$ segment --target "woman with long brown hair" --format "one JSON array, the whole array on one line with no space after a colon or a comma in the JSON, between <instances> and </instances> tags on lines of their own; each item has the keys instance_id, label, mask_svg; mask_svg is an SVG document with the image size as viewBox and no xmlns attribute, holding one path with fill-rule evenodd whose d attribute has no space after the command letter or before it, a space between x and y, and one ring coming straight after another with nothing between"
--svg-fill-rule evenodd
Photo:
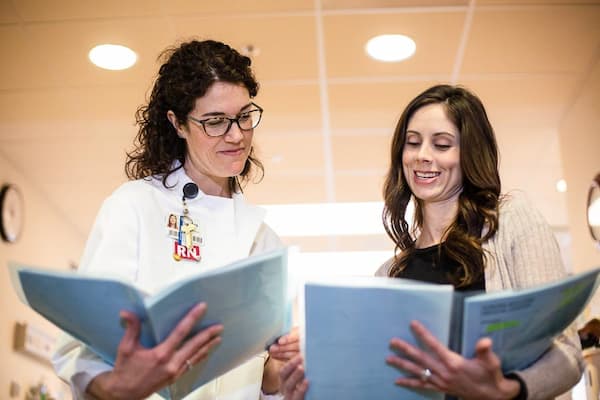
<instances>
[{"instance_id":1,"label":"woman with long brown hair","mask_svg":"<svg viewBox=\"0 0 600 400\"><path fill-rule=\"evenodd\" d=\"M377 275L410 279L442 284L451 284L459 291L495 291L507 289L522 289L566 277L557 243L549 226L539 212L518 192L501 195L496 139L482 102L471 92L461 87L448 85L437 85L426 90L411 101L400 117L392 140L390 165L384 187L385 207L383 217L385 229L396 245L396 255L377 270ZM535 362L524 369L503 374L500 359L492 350L492 341L488 338L479 339L473 358L464 358L440 342L418 321L413 321L410 327L423 349L398 338L390 338L390 346L394 351L384 361L404 373L394 383L408 388L432 390L463 399L551 399L566 391L579 381L582 371L581 349L573 327L556 339L554 345ZM281 372L283 391L288 399L302 399L309 386L304 378L302 361L299 355L285 365ZM406 211L411 200L415 205L414 220L410 220ZM398 304L398 313L402 312L402 305Z\"/></svg>"}]
</instances>

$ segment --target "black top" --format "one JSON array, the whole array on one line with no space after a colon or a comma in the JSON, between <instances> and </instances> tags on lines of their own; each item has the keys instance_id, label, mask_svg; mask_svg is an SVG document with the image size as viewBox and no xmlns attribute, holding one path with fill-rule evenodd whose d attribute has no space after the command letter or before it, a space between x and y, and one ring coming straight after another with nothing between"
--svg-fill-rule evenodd
<instances>
[{"instance_id":1,"label":"black top","mask_svg":"<svg viewBox=\"0 0 600 400\"><path fill-rule=\"evenodd\" d=\"M452 284L449 277L457 270L458 264L449 260L443 248L440 255L439 244L430 247L419 249L415 249L413 254L408 260L406 267L400 273L398 277L405 279L411 279L426 282L440 284ZM457 291L485 291L485 276L482 274L478 280L466 286L460 288L456 288ZM509 374L507 378L519 380L521 390L515 400L527 399L527 391L524 382L517 376L513 374ZM453 396L446 395L444 400L456 400L457 398Z\"/></svg>"},{"instance_id":2,"label":"black top","mask_svg":"<svg viewBox=\"0 0 600 400\"><path fill-rule=\"evenodd\" d=\"M439 249L439 244L421 249L415 249L413 255L408 261L407 266L400 273L399 278L410 279L426 282L441 284L451 284L449 276L457 270L458 266L457 262L451 262L447 257L443 249L440 258ZM458 291L485 291L485 280L483 274L478 280L467 286L455 289Z\"/></svg>"},{"instance_id":3,"label":"black top","mask_svg":"<svg viewBox=\"0 0 600 400\"><path fill-rule=\"evenodd\" d=\"M400 278L411 279L432 283L443 284L452 284L448 276L457 270L458 264L449 260L446 255L443 249L440 256L439 244L430 247L414 250L413 256L409 258L407 266L400 272ZM464 287L455 289L459 291L485 290L485 281L483 275L478 281ZM455 396L446 395L444 400L456 400Z\"/></svg>"}]
</instances>

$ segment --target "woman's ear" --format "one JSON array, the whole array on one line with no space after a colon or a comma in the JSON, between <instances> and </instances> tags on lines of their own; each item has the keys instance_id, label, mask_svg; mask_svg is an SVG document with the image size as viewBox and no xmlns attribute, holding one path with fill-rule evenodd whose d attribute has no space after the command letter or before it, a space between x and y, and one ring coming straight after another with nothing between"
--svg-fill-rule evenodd
<instances>
[{"instance_id":1,"label":"woman's ear","mask_svg":"<svg viewBox=\"0 0 600 400\"><path fill-rule=\"evenodd\" d=\"M186 137L186 133L185 129L183 129L178 120L176 116L172 110L167 111L167 117L175 129L177 133L177 134L180 138L185 139Z\"/></svg>"}]
</instances>

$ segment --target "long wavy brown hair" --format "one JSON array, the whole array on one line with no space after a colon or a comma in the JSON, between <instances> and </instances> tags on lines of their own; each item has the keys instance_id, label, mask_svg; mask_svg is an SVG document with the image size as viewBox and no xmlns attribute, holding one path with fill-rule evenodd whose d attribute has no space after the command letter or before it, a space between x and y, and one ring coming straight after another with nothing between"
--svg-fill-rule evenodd
<instances>
[{"instance_id":1,"label":"long wavy brown hair","mask_svg":"<svg viewBox=\"0 0 600 400\"><path fill-rule=\"evenodd\" d=\"M455 275L449 277L452 283L457 287L467 286L481 278L484 272L485 256L482 244L496 234L498 226L498 210L501 186L498 168L498 151L494 132L482 103L478 97L464 88L450 85L436 85L426 90L411 101L405 109L397 124L392 141L391 150L391 162L384 185L384 201L383 222L387 233L395 243L395 256L388 275L397 277L406 266L415 249L416 234L423 226L424 218L422 205L420 199L415 199L414 226L410 227L405 215L407 207L413 195L405 178L402 167L402 156L406 140L406 132L408 123L415 112L426 105L435 104L444 104L447 116L460 131L460 163L463 179L463 187L459 197L458 211L454 220L445 231L439 249L444 252L449 262L458 266Z\"/></svg>"},{"instance_id":2,"label":"long wavy brown hair","mask_svg":"<svg viewBox=\"0 0 600 400\"><path fill-rule=\"evenodd\" d=\"M250 97L256 97L259 87L251 68L251 60L226 44L211 40L201 41L193 40L167 49L158 58L165 61L160 68L147 104L140 106L136 113L136 122L139 128L132 151L127 153L125 172L129 179L138 179L153 176L160 176L165 187L167 178L172 173L183 166L187 150L187 142L178 136L176 130L167 118L167 111L172 110L180 123L186 123L188 115L193 109L197 98L204 96L211 85L218 81L240 84L247 88ZM229 177L229 189L231 193L241 191L241 184L249 180L254 166L258 169L261 179L264 172L263 164L254 156L253 148L239 177ZM181 161L178 167L173 166L176 160Z\"/></svg>"}]
</instances>

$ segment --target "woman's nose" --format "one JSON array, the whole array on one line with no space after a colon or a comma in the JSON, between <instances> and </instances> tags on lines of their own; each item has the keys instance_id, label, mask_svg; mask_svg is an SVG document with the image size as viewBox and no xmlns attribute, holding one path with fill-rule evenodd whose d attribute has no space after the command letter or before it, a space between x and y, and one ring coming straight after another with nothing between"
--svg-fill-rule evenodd
<instances>
[{"instance_id":1,"label":"woman's nose","mask_svg":"<svg viewBox=\"0 0 600 400\"><path fill-rule=\"evenodd\" d=\"M423 143L420 147L418 152L417 155L417 160L427 162L431 161L431 151L430 146L426 145L428 144Z\"/></svg>"},{"instance_id":2,"label":"woman's nose","mask_svg":"<svg viewBox=\"0 0 600 400\"><path fill-rule=\"evenodd\" d=\"M231 126L227 133L224 135L224 139L229 142L233 142L235 143L240 142L243 138L243 133L239 127L237 123L233 122Z\"/></svg>"}]
</instances>

